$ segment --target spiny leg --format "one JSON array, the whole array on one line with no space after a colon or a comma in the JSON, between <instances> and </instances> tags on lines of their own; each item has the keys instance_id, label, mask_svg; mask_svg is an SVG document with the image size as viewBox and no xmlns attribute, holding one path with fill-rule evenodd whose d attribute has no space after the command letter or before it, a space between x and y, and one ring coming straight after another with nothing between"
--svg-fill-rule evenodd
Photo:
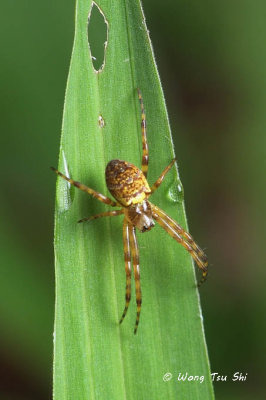
<instances>
[{"instance_id":1,"label":"spiny leg","mask_svg":"<svg viewBox=\"0 0 266 400\"><path fill-rule=\"evenodd\" d=\"M166 214L160 209L156 206L152 205L152 214L155 220L165 229L167 233L171 236L185 248L191 255L196 262L198 266L202 272L202 278L198 285L199 286L206 280L208 272L208 263L207 258L203 251L198 247L191 236L186 232L173 220ZM189 237L189 242L188 244L187 237Z\"/></svg>"},{"instance_id":2,"label":"spiny leg","mask_svg":"<svg viewBox=\"0 0 266 400\"><path fill-rule=\"evenodd\" d=\"M145 177L147 177L148 170L149 154L147 138L146 127L146 118L143 101L141 93L139 89L138 90L138 97L140 102L141 110L141 121L142 141L142 148L143 152L142 159L142 171Z\"/></svg>"},{"instance_id":3,"label":"spiny leg","mask_svg":"<svg viewBox=\"0 0 266 400\"><path fill-rule=\"evenodd\" d=\"M176 160L176 158L174 158L169 165L165 168L160 176L156 181L151 188L151 194L160 186L166 175L174 164Z\"/></svg>"},{"instance_id":4,"label":"spiny leg","mask_svg":"<svg viewBox=\"0 0 266 400\"><path fill-rule=\"evenodd\" d=\"M208 273L208 271L203 271L202 273L202 277L200 281L198 282L197 286L199 287L206 281Z\"/></svg>"},{"instance_id":5,"label":"spiny leg","mask_svg":"<svg viewBox=\"0 0 266 400\"><path fill-rule=\"evenodd\" d=\"M130 244L132 255L134 274L135 283L136 297L137 310L136 321L135 325L134 334L136 334L138 328L140 316L142 299L141 288L140 279L139 258L139 253L136 235L136 229L133 225L129 225L129 230Z\"/></svg>"},{"instance_id":6,"label":"spiny leg","mask_svg":"<svg viewBox=\"0 0 266 400\"><path fill-rule=\"evenodd\" d=\"M205 260L208 266L207 257L203 251L196 243L191 235L186 231L174 220L162 210L158 207L152 204L152 209L158 213L158 215L165 219L168 224L186 240L201 259L204 263Z\"/></svg>"},{"instance_id":7,"label":"spiny leg","mask_svg":"<svg viewBox=\"0 0 266 400\"><path fill-rule=\"evenodd\" d=\"M126 288L125 303L125 307L121 318L119 323L121 324L123 321L126 315L129 305L131 297L131 254L130 247L129 230L129 226L128 222L125 217L123 224L123 238L124 258L125 262L126 282Z\"/></svg>"},{"instance_id":8,"label":"spiny leg","mask_svg":"<svg viewBox=\"0 0 266 400\"><path fill-rule=\"evenodd\" d=\"M116 202L115 202L109 198L102 194L90 188L79 182L75 181L72 179L66 176L53 167L51 167L52 170L61 177L67 181L71 184L83 191L91 195L96 198L100 201L104 203L114 207L116 206L120 206L121 205Z\"/></svg>"},{"instance_id":9,"label":"spiny leg","mask_svg":"<svg viewBox=\"0 0 266 400\"><path fill-rule=\"evenodd\" d=\"M88 221L88 222L95 219L107 216L115 216L120 215L124 213L123 209L119 210L117 210L104 212L94 215L90 217L84 218L78 221L78 223L79 223L83 222Z\"/></svg>"}]
</instances>

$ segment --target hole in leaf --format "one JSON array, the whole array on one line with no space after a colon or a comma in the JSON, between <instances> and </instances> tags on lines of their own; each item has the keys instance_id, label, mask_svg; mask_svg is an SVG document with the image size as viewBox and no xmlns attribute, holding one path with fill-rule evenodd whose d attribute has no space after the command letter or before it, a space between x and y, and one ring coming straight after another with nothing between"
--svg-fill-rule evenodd
<instances>
[{"instance_id":1,"label":"hole in leaf","mask_svg":"<svg viewBox=\"0 0 266 400\"><path fill-rule=\"evenodd\" d=\"M100 128L104 128L105 126L105 121L101 114L99 114L98 119L98 124Z\"/></svg>"},{"instance_id":2,"label":"hole in leaf","mask_svg":"<svg viewBox=\"0 0 266 400\"><path fill-rule=\"evenodd\" d=\"M105 63L105 54L107 45L108 35L108 23L103 12L94 1L89 14L88 27L88 41L92 59L93 66L96 72L100 72L103 70Z\"/></svg>"}]
</instances>

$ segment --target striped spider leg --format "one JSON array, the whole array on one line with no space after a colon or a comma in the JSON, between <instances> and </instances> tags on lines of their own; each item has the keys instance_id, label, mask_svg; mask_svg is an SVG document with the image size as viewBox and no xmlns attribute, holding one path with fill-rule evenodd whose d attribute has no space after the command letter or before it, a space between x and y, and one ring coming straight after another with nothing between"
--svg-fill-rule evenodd
<instances>
[{"instance_id":1,"label":"striped spider leg","mask_svg":"<svg viewBox=\"0 0 266 400\"><path fill-rule=\"evenodd\" d=\"M206 255L204 253L195 242L191 235L187 232L177 223L158 207L152 204L152 216L166 232L185 248L191 255L199 267L202 271L202 278L199 283L198 287L207 279L208 267L208 263Z\"/></svg>"},{"instance_id":2,"label":"striped spider leg","mask_svg":"<svg viewBox=\"0 0 266 400\"><path fill-rule=\"evenodd\" d=\"M53 167L50 167L54 172L67 181L74 186L83 191L93 196L94 197L98 200L113 207L118 206L120 205L116 202L115 202L106 196L90 188L85 185L66 176L62 173Z\"/></svg>"},{"instance_id":3,"label":"striped spider leg","mask_svg":"<svg viewBox=\"0 0 266 400\"><path fill-rule=\"evenodd\" d=\"M123 230L124 254L125 263L126 279L126 298L125 307L122 316L120 320L120 324L122 323L126 315L129 305L131 297L131 257L132 255L135 284L136 292L137 313L135 326L134 333L136 334L140 316L142 298L141 297L140 275L139 266L139 253L136 235L136 228L131 224L124 217Z\"/></svg>"},{"instance_id":4,"label":"striped spider leg","mask_svg":"<svg viewBox=\"0 0 266 400\"><path fill-rule=\"evenodd\" d=\"M166 175L175 163L175 159L165 168L154 184L150 187L147 181L149 154L146 130L146 119L142 97L140 90L138 90L138 97L140 102L141 114L142 158L142 163L141 170L134 165L128 162L116 159L109 162L106 167L105 173L106 183L110 193L112 194L116 201L66 176L54 168L52 168L58 175L79 189L91 195L100 201L113 207L121 207L118 210L108 211L86 218L81 219L78 222L90 221L102 217L124 215L123 228L123 241L126 281L125 307L119 323L122 323L127 313L131 297L131 261L133 266L135 285L137 312L134 333L136 334L138 328L141 310L142 299L140 277L139 253L136 235L136 229L144 233L153 228L155 224L154 220L172 237L186 249L191 255L202 272L202 278L199 283L198 286L206 280L208 271L208 263L206 255L195 242L191 235L161 209L150 202L148 199L159 187L162 183Z\"/></svg>"}]
</instances>

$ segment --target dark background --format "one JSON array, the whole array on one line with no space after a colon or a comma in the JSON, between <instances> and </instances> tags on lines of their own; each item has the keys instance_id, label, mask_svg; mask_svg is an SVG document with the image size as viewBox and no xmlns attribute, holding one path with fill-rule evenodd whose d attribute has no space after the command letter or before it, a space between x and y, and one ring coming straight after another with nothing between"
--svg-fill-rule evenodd
<instances>
[{"instance_id":1,"label":"dark background","mask_svg":"<svg viewBox=\"0 0 266 400\"><path fill-rule=\"evenodd\" d=\"M266 81L266 2L242 0L217 2L208 0L196 1L144 0L143 5L167 102L181 178L185 192L185 202L190 230L201 246L205 248L211 263L209 280L200 291L212 372L228 376L227 381L214 383L217 400L262 399L264 394L265 358L265 217L265 207ZM64 95L74 33L74 1L58 0L51 2L10 0L1 4L0 21L1 62L0 66L1 146L1 207L0 244L1 248L0 285L0 400L51 399L52 375L52 340L54 303L53 220L55 188L55 178L47 167L57 165ZM231 376L236 372L248 373L246 382L231 382Z\"/></svg>"}]
</instances>

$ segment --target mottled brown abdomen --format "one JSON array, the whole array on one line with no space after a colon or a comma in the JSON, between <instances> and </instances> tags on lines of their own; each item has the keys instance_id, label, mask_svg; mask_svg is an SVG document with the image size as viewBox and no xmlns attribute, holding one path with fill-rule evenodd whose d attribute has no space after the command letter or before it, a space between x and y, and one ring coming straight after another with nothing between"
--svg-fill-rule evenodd
<instances>
[{"instance_id":1,"label":"mottled brown abdomen","mask_svg":"<svg viewBox=\"0 0 266 400\"><path fill-rule=\"evenodd\" d=\"M151 190L145 177L142 171L134 165L128 162L119 160L112 160L107 164L105 173L107 186L110 192L119 203L124 206L128 206L134 204L142 202L151 192Z\"/></svg>"}]
</instances>

